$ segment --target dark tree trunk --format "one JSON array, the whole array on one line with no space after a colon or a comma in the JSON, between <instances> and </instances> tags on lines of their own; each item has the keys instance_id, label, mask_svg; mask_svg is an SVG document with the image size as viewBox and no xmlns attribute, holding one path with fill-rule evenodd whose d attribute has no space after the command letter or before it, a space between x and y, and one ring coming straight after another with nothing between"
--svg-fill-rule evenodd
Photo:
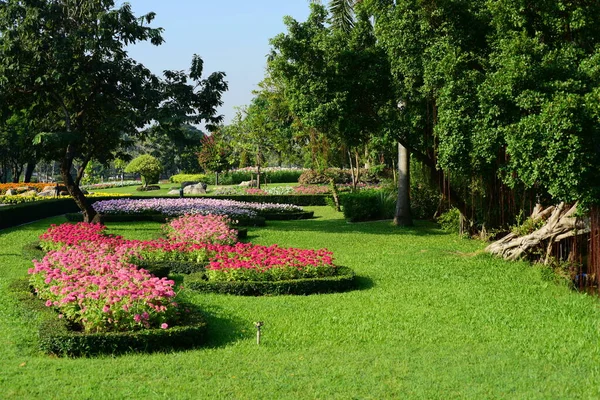
<instances>
[{"instance_id":1,"label":"dark tree trunk","mask_svg":"<svg viewBox=\"0 0 600 400\"><path fill-rule=\"evenodd\" d=\"M86 156L83 160L81 165L80 166L77 170L77 174L74 183L78 186L79 186L85 172L85 168L86 168L91 158L91 156Z\"/></svg>"},{"instance_id":2,"label":"dark tree trunk","mask_svg":"<svg viewBox=\"0 0 600 400\"><path fill-rule=\"evenodd\" d=\"M36 162L37 161L33 160L29 162L28 163L25 170L24 182L28 183L31 182L31 179L36 166Z\"/></svg>"},{"instance_id":3,"label":"dark tree trunk","mask_svg":"<svg viewBox=\"0 0 600 400\"><path fill-rule=\"evenodd\" d=\"M407 148L398 143L398 194L394 219L394 225L401 226L412 226L413 224L410 207L409 189L410 187L410 154Z\"/></svg>"},{"instance_id":4,"label":"dark tree trunk","mask_svg":"<svg viewBox=\"0 0 600 400\"><path fill-rule=\"evenodd\" d=\"M12 177L13 183L18 183L23 169L21 165L15 164L13 164L12 171Z\"/></svg>"},{"instance_id":5,"label":"dark tree trunk","mask_svg":"<svg viewBox=\"0 0 600 400\"><path fill-rule=\"evenodd\" d=\"M67 154L61 163L60 170L63 181L69 193L83 214L83 222L100 222L100 217L99 215L87 200L87 199L73 179L71 174L72 162L72 158L69 157L69 148Z\"/></svg>"}]
</instances>

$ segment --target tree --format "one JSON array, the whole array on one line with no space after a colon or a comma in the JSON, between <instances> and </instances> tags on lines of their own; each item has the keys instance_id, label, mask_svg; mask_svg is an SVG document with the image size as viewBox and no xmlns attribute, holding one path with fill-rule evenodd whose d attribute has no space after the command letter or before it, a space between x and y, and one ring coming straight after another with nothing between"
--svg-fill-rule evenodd
<instances>
[{"instance_id":1,"label":"tree","mask_svg":"<svg viewBox=\"0 0 600 400\"><path fill-rule=\"evenodd\" d=\"M136 158L130 162L127 166L124 171L127 173L139 173L142 178L143 186L146 187L150 184L158 183L159 178L163 168L159 160L154 157L150 155L141 155Z\"/></svg>"},{"instance_id":2,"label":"tree","mask_svg":"<svg viewBox=\"0 0 600 400\"><path fill-rule=\"evenodd\" d=\"M389 76L389 65L384 52L377 45L367 13L360 12L354 27L349 33L326 25L327 13L323 6L313 5L309 19L304 23L299 23L288 17L284 20L289 30L287 34L280 34L271 40L272 52L269 62L269 72L274 78L283 82L290 109L307 129L314 132L314 137L324 135L329 143L348 155L348 161L355 171L353 175L354 186L359 182L359 161L372 135L381 134L382 124L381 110L393 104Z\"/></svg>"},{"instance_id":3,"label":"tree","mask_svg":"<svg viewBox=\"0 0 600 400\"><path fill-rule=\"evenodd\" d=\"M204 136L201 141L201 147L199 153L197 154L199 163L205 171L215 172L216 177L215 181L215 185L219 185L219 173L223 172L229 169L231 165L230 161L231 149L229 143L225 141L221 130L219 130L208 136Z\"/></svg>"},{"instance_id":4,"label":"tree","mask_svg":"<svg viewBox=\"0 0 600 400\"><path fill-rule=\"evenodd\" d=\"M59 159L61 175L70 194L83 212L85 221L93 220L96 213L79 188L72 174L74 159L81 160L79 177L91 159L104 163L112 159L125 138L139 136L139 130L156 120L168 130L181 126L182 121L217 123L223 118L216 115L216 109L221 103L221 94L227 87L223 73L214 73L202 80L202 60L194 55L189 75L181 71L166 71L164 81L153 75L147 68L128 57L125 46L142 41L149 41L156 46L162 43L161 29L146 27L154 18L154 12L137 19L128 3L116 9L112 0L64 0L26 1L8 0L0 3L0 92L5 99L27 101L33 117L46 128L36 139L48 152L47 158Z\"/></svg>"}]
</instances>

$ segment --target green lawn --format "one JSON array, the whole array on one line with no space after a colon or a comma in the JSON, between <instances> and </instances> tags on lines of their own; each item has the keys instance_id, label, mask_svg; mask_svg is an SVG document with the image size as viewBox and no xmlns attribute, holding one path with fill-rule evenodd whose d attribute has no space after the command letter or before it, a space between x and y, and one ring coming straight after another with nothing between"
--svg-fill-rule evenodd
<instances>
[{"instance_id":1,"label":"green lawn","mask_svg":"<svg viewBox=\"0 0 600 400\"><path fill-rule=\"evenodd\" d=\"M25 276L30 263L20 257L21 246L35 239L51 223L62 223L63 218L55 218L0 232L0 398L59 399L139 398L144 399L199 399L206 398L267 399L504 398L531 399L600 398L600 309L598 299L543 279L541 271L524 263L507 263L480 253L484 245L443 233L428 223L418 223L415 228L396 229L387 222L349 224L327 207L305 207L316 212L318 218L311 220L271 222L264 228L252 228L248 234L254 243L314 248L326 247L334 252L338 264L353 268L360 277L360 290L340 294L254 298L204 294L190 296L207 314L211 339L206 348L186 352L83 359L60 359L39 354L36 348L36 316L22 310L6 291L9 281ZM158 234L159 223L111 223L111 231L130 237L151 238ZM264 321L262 345L256 346L254 321Z\"/></svg>"}]
</instances>

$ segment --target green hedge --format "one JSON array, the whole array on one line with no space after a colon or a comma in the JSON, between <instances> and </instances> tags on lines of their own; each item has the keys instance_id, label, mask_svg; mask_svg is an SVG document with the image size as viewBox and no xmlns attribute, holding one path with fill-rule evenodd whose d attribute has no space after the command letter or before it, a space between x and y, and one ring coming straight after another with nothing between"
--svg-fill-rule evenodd
<instances>
[{"instance_id":1,"label":"green hedge","mask_svg":"<svg viewBox=\"0 0 600 400\"><path fill-rule=\"evenodd\" d=\"M169 181L173 183L194 182L200 182L209 183L208 180L208 175L202 174L177 174L177 175L170 176ZM214 177L213 180L214 182Z\"/></svg>"},{"instance_id":2,"label":"green hedge","mask_svg":"<svg viewBox=\"0 0 600 400\"><path fill-rule=\"evenodd\" d=\"M15 282L11 286L11 291L21 302L25 308L38 314L41 321L39 331L39 348L46 353L61 356L93 356L103 354L119 354L135 352L151 352L188 349L198 347L206 341L207 330L205 321L197 310L191 313L186 325L170 327L169 329L149 329L126 332L96 333L73 332L64 320L58 318L55 311L47 307L31 293L27 280L23 279Z\"/></svg>"},{"instance_id":3,"label":"green hedge","mask_svg":"<svg viewBox=\"0 0 600 400\"><path fill-rule=\"evenodd\" d=\"M168 277L169 274L184 274L188 275L205 271L206 264L192 262L174 261L144 261L142 260L135 263L138 268L142 268L147 270L154 275L160 278L163 277Z\"/></svg>"},{"instance_id":4,"label":"green hedge","mask_svg":"<svg viewBox=\"0 0 600 400\"><path fill-rule=\"evenodd\" d=\"M340 202L344 217L353 222L386 219L393 218L395 210L396 194L382 190L363 190L363 191L344 193L340 195Z\"/></svg>"},{"instance_id":5,"label":"green hedge","mask_svg":"<svg viewBox=\"0 0 600 400\"><path fill-rule=\"evenodd\" d=\"M61 199L54 199L8 206L0 207L0 229L2 229L42 219L52 216L73 212L79 210L75 202L70 198L65 198Z\"/></svg>"},{"instance_id":6,"label":"green hedge","mask_svg":"<svg viewBox=\"0 0 600 400\"><path fill-rule=\"evenodd\" d=\"M273 295L307 295L321 293L328 293L352 290L356 288L356 281L354 272L350 269L346 267L338 267L338 274L334 276L319 278L310 278L281 281L267 281L255 282L249 281L227 282L211 282L206 279L204 273L195 273L185 277L184 283L187 288L195 291L250 296Z\"/></svg>"},{"instance_id":7,"label":"green hedge","mask_svg":"<svg viewBox=\"0 0 600 400\"><path fill-rule=\"evenodd\" d=\"M274 212L260 212L259 215L263 217L267 220L291 220L310 219L314 217L314 211L307 212L306 210L302 212L284 212L280 213Z\"/></svg>"}]
</instances>

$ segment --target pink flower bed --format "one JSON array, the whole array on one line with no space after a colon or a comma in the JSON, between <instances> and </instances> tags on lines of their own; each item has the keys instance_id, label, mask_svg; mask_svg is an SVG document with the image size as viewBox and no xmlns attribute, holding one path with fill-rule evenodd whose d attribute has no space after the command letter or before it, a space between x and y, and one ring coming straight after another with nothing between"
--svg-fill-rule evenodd
<instances>
[{"instance_id":1,"label":"pink flower bed","mask_svg":"<svg viewBox=\"0 0 600 400\"><path fill-rule=\"evenodd\" d=\"M34 267L29 270L32 284L39 298L46 301L46 306L57 308L61 312L59 316L81 325L86 332L121 331L162 326L166 328L176 310L174 282L165 278L160 279L133 265L122 261L128 248L124 246L115 248L111 245L89 242L49 252L41 261L34 260Z\"/></svg>"},{"instance_id":2,"label":"pink flower bed","mask_svg":"<svg viewBox=\"0 0 600 400\"><path fill-rule=\"evenodd\" d=\"M168 238L177 241L190 241L198 243L233 244L237 241L237 231L229 227L231 222L228 217L217 215L203 215L198 214L194 215L185 215L172 221L163 227Z\"/></svg>"},{"instance_id":3,"label":"pink flower bed","mask_svg":"<svg viewBox=\"0 0 600 400\"><path fill-rule=\"evenodd\" d=\"M40 237L43 248L51 251L40 261L34 260L34 267L29 270L31 284L40 298L46 301L46 306L58 308L61 316L81 325L87 332L119 331L155 327L167 328L178 312L173 281L152 276L147 270L136 268L135 263L140 260L159 261L179 261L207 263L206 274L209 280L222 281L249 280L281 280L335 275L336 267L333 263L333 254L325 249L311 250L256 245L248 243L237 243L236 231L229 228L227 218L222 216L186 215L171 222L165 228L168 238L146 241L128 240L116 235L108 235L102 225L88 223L53 225Z\"/></svg>"},{"instance_id":4,"label":"pink flower bed","mask_svg":"<svg viewBox=\"0 0 600 400\"><path fill-rule=\"evenodd\" d=\"M333 263L333 253L325 249L315 250L292 248L282 248L276 245L264 246L250 244L238 243L233 246L210 246L214 253L207 268L207 274L210 280L225 281L248 280L246 281L281 280L329 276L335 274L335 267Z\"/></svg>"},{"instance_id":5,"label":"pink flower bed","mask_svg":"<svg viewBox=\"0 0 600 400\"><path fill-rule=\"evenodd\" d=\"M331 191L330 190L328 186L309 185L307 186L304 185L294 186L294 193L297 194L311 195L322 194L327 194Z\"/></svg>"}]
</instances>

